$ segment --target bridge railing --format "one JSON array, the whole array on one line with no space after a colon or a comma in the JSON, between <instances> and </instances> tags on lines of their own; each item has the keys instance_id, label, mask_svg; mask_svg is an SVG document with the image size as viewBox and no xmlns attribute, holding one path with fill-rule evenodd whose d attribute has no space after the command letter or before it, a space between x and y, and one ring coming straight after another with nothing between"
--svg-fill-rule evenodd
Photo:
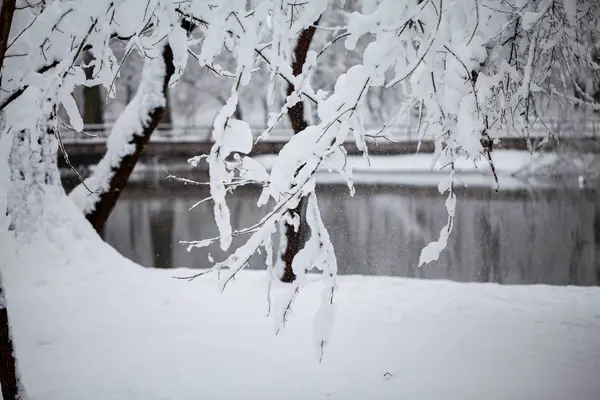
<instances>
[{"instance_id":1,"label":"bridge railing","mask_svg":"<svg viewBox=\"0 0 600 400\"><path fill-rule=\"evenodd\" d=\"M593 120L589 119L581 120L547 119L543 123L537 122L528 133L532 137L545 137L549 131L554 135L558 137L600 137L600 120ZM180 126L160 123L150 140L154 142L170 141L211 142L212 126ZM65 143L98 141L103 143L110 134L113 125L109 123L97 125L93 124L85 125L83 133L68 129L61 129L61 136ZM416 126L398 125L388 127L383 133L397 141L411 141L420 138ZM266 142L272 142L287 141L294 134L290 128L274 128ZM253 133L257 136L263 132L264 127L256 126L251 128ZM365 127L367 131L378 131L381 127L374 125ZM521 137L524 135L509 131L505 137ZM348 140L354 140L350 136Z\"/></svg>"}]
</instances>

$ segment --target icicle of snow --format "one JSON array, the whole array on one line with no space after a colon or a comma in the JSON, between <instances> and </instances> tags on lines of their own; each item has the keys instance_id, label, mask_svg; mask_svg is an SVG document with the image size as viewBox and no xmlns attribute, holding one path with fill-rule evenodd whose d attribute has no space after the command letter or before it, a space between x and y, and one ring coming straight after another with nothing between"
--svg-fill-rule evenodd
<instances>
[{"instance_id":1,"label":"icicle of snow","mask_svg":"<svg viewBox=\"0 0 600 400\"><path fill-rule=\"evenodd\" d=\"M353 174L351 165L347 161L347 153L345 147L339 146L332 151L324 160L322 166L326 168L331 172L335 171L343 178L347 185L351 196L354 196L355 190L353 181L352 176Z\"/></svg>"},{"instance_id":2,"label":"icicle of snow","mask_svg":"<svg viewBox=\"0 0 600 400\"><path fill-rule=\"evenodd\" d=\"M253 137L250 126L247 122L231 118L227 120L227 124L224 129L220 140L220 151L223 158L227 157L230 153L237 152L247 154L252 150L253 142Z\"/></svg>"},{"instance_id":3,"label":"icicle of snow","mask_svg":"<svg viewBox=\"0 0 600 400\"><path fill-rule=\"evenodd\" d=\"M329 234L322 220L317 201L316 196L313 191L308 199L307 216L307 222L311 231L311 236L306 246L316 252L314 262L314 266L322 271L322 279L325 286L322 295L322 299L320 308L315 317L313 329L314 329L314 341L318 359L322 361L325 348L330 339L335 316L334 294L337 283L336 277L338 268L333 246L331 242Z\"/></svg>"},{"instance_id":4,"label":"icicle of snow","mask_svg":"<svg viewBox=\"0 0 600 400\"><path fill-rule=\"evenodd\" d=\"M295 284L290 288L283 294L278 297L273 304L273 312L272 312L274 324L274 329L276 335L284 328L292 312L292 307L295 300L299 293L299 287Z\"/></svg>"},{"instance_id":5,"label":"icicle of snow","mask_svg":"<svg viewBox=\"0 0 600 400\"><path fill-rule=\"evenodd\" d=\"M272 304L271 295L271 291L272 283L277 277L275 274L274 269L273 250L272 235L268 235L263 242L263 246L265 250L265 261L267 272L268 285L267 290L267 304L268 308L267 312L267 316L269 316L271 311Z\"/></svg>"},{"instance_id":6,"label":"icicle of snow","mask_svg":"<svg viewBox=\"0 0 600 400\"><path fill-rule=\"evenodd\" d=\"M213 124L213 138L215 141L207 160L209 165L210 179L210 191L214 204L214 215L220 237L220 245L222 250L226 251L230 246L232 239L232 230L230 222L230 214L229 209L226 203L226 189L225 184L231 182L232 174L226 169L225 159L229 154L226 148L223 150L221 146L224 138L226 144L231 134L231 130L227 133L228 125L228 121L234 113L238 100L238 94L234 86L230 97L224 106L217 115ZM247 136L244 128L242 135Z\"/></svg>"},{"instance_id":7,"label":"icicle of snow","mask_svg":"<svg viewBox=\"0 0 600 400\"><path fill-rule=\"evenodd\" d=\"M171 77L168 84L169 87L174 87L178 82L186 66L188 57L188 53L187 32L179 25L175 25L168 36L168 41L173 53L173 64L175 68L175 72Z\"/></svg>"},{"instance_id":8,"label":"icicle of snow","mask_svg":"<svg viewBox=\"0 0 600 400\"><path fill-rule=\"evenodd\" d=\"M213 132L216 141L211 150L208 160L210 168L210 180L211 194L214 204L215 221L219 230L221 248L226 251L231 244L232 236L229 209L226 203L226 192L225 183L231 182L233 172L228 171L225 160L233 152L246 154L250 153L253 143L253 137L250 127L246 122L230 118L226 119L224 128L220 130L220 116L215 121L215 128ZM262 181L266 181L266 171L257 163L249 159L242 162L244 177L252 179L254 176ZM233 108L224 109L226 113L232 112Z\"/></svg>"},{"instance_id":9,"label":"icicle of snow","mask_svg":"<svg viewBox=\"0 0 600 400\"><path fill-rule=\"evenodd\" d=\"M243 157L240 167L240 178L258 183L265 185L268 183L269 176L265 169L263 165L249 157L245 156L247 157Z\"/></svg>"},{"instance_id":10,"label":"icicle of snow","mask_svg":"<svg viewBox=\"0 0 600 400\"><path fill-rule=\"evenodd\" d=\"M77 132L81 132L83 129L83 120L77 107L75 100L72 95L73 90L75 86L84 84L86 80L85 75L82 69L78 67L72 69L73 73L68 75L70 81L69 84L64 84L59 91L59 100L62 104L69 118L71 125Z\"/></svg>"},{"instance_id":11,"label":"icicle of snow","mask_svg":"<svg viewBox=\"0 0 600 400\"><path fill-rule=\"evenodd\" d=\"M236 23L234 15L245 9L245 0L233 0L222 3L215 7L206 7L204 16L208 20L209 25L206 31L201 51L198 58L201 66L208 65L220 54L223 44L228 36L228 29L240 30L239 26L235 25Z\"/></svg>"},{"instance_id":12,"label":"icicle of snow","mask_svg":"<svg viewBox=\"0 0 600 400\"><path fill-rule=\"evenodd\" d=\"M324 355L325 349L330 340L334 325L336 310L335 305L333 302L333 290L330 288L325 288L322 293L320 306L314 318L313 327L313 333L315 352L318 361L322 362Z\"/></svg>"},{"instance_id":13,"label":"icicle of snow","mask_svg":"<svg viewBox=\"0 0 600 400\"><path fill-rule=\"evenodd\" d=\"M446 180L440 183L439 188L440 193L449 192L445 205L448 215L448 220L446 225L441 230L438 240L427 245L422 249L419 260L419 267L436 260L439 258L439 254L446 248L449 236L452 230L454 223L454 217L456 206L456 198L452 188L454 177L454 172L452 172Z\"/></svg>"},{"instance_id":14,"label":"icicle of snow","mask_svg":"<svg viewBox=\"0 0 600 400\"><path fill-rule=\"evenodd\" d=\"M274 315L276 332L284 327L292 307L294 300L302 287L307 283L306 276L306 271L316 268L322 271L322 279L325 286L323 293L321 306L314 319L314 339L318 359L322 360L324 350L329 340L335 314L335 307L333 303L334 292L336 287L337 263L333 247L328 233L322 221L315 194L311 192L308 198L307 213L306 220L310 230L310 236L304 246L295 256L292 263L293 272L296 276L293 289L288 293L280 297L277 302Z\"/></svg>"}]
</instances>

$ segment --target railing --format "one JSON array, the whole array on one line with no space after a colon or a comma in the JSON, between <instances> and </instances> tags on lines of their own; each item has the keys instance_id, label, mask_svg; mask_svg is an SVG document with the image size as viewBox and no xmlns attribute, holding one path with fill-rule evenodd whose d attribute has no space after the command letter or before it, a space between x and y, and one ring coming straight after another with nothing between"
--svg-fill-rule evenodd
<instances>
[{"instance_id":1,"label":"railing","mask_svg":"<svg viewBox=\"0 0 600 400\"><path fill-rule=\"evenodd\" d=\"M557 137L600 137L600 120L578 120L572 121L561 119L548 119L543 123L536 123L529 132L530 137L545 137L549 131ZM167 124L160 124L151 137L152 142L170 141L211 142L212 126L179 126ZM87 142L94 141L104 142L112 130L113 124L107 124L95 125L91 124L84 127L84 134L68 129L61 129L61 137L65 143ZM411 141L420 139L416 126L404 126L398 125L388 127L383 133L397 141ZM266 142L272 142L287 141L294 134L290 128L280 127L274 128ZM256 126L251 128L253 133L257 136L263 132L264 127ZM366 130L379 132L380 126L366 126ZM522 135L510 131L505 137L522 137Z\"/></svg>"}]
</instances>

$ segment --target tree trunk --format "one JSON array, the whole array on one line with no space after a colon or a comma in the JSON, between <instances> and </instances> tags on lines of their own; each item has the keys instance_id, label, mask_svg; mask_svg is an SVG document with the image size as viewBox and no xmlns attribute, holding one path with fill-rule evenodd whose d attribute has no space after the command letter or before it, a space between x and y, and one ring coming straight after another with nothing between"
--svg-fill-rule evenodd
<instances>
[{"instance_id":1,"label":"tree trunk","mask_svg":"<svg viewBox=\"0 0 600 400\"><path fill-rule=\"evenodd\" d=\"M12 144L8 158L10 177L10 184L7 197L6 210L2 210L10 221L9 229L19 235L42 228L48 221L40 222L46 212L55 212L56 204L48 204L48 196L55 194L64 194L60 179L56 156L58 147L57 140L57 122L55 112L45 121L40 121L33 129L22 130L11 136ZM2 387L2 395L5 400L22 400L26 398L25 390L21 384L10 329L3 285L0 279L0 383Z\"/></svg>"},{"instance_id":2,"label":"tree trunk","mask_svg":"<svg viewBox=\"0 0 600 400\"><path fill-rule=\"evenodd\" d=\"M9 160L11 179L11 189L8 196L8 211L11 221L11 230L21 232L35 229L46 208L47 194L59 192L64 193L61 183L59 171L57 165L57 121L55 113L49 116L47 121L39 122L35 129L18 131L13 137Z\"/></svg>"},{"instance_id":3,"label":"tree trunk","mask_svg":"<svg viewBox=\"0 0 600 400\"><path fill-rule=\"evenodd\" d=\"M24 389L21 383L20 376L18 372L13 343L11 335L3 283L1 275L0 276L0 384L3 400L24 400L26 397Z\"/></svg>"},{"instance_id":4,"label":"tree trunk","mask_svg":"<svg viewBox=\"0 0 600 400\"><path fill-rule=\"evenodd\" d=\"M172 125L172 113L171 106L170 97L168 89L166 89L164 94L165 98L165 109L162 120L159 122L165 124Z\"/></svg>"},{"instance_id":5,"label":"tree trunk","mask_svg":"<svg viewBox=\"0 0 600 400\"><path fill-rule=\"evenodd\" d=\"M0 11L0 69L3 64L4 59L7 48L13 17L15 9L16 0L3 0L1 4L2 4ZM2 82L2 76L0 71L0 85Z\"/></svg>"},{"instance_id":6,"label":"tree trunk","mask_svg":"<svg viewBox=\"0 0 600 400\"><path fill-rule=\"evenodd\" d=\"M287 212L293 217L295 214L299 215L300 223L297 230L290 224L285 224L287 243L286 248L282 258L284 262L284 270L281 279L284 282L293 282L296 278L292 267L293 259L304 245L306 241L308 227L306 223L307 197L303 197L296 208ZM294 60L292 64L292 71L294 76L300 75L304 64L306 60L307 54L319 21L317 20L313 25L302 31L299 37L294 50ZM304 117L304 105L301 100L289 109L288 114L293 129L295 134L300 132L309 126ZM294 90L294 85L288 85L287 92L288 97Z\"/></svg>"},{"instance_id":7,"label":"tree trunk","mask_svg":"<svg viewBox=\"0 0 600 400\"><path fill-rule=\"evenodd\" d=\"M85 124L93 124L102 125L104 122L104 106L102 93L102 89L100 85L90 87L84 86L83 89L84 106L83 115L83 120ZM94 72L92 67L84 68L86 79L92 79ZM92 60L92 56L89 51L84 53L84 62L87 63Z\"/></svg>"},{"instance_id":8,"label":"tree trunk","mask_svg":"<svg viewBox=\"0 0 600 400\"><path fill-rule=\"evenodd\" d=\"M167 107L166 100L169 80L174 73L173 54L171 47L166 43L161 58L146 59L141 81L136 94L116 123L110 135L122 135L124 140L114 140L116 148L110 147L111 142L109 141L106 155L101 160L93 174L71 192L70 196L85 214L87 219L98 233L102 233L105 224L153 132L164 116ZM129 154L123 156L122 141L133 146L133 151ZM157 82L157 76L162 76L162 80Z\"/></svg>"},{"instance_id":9,"label":"tree trunk","mask_svg":"<svg viewBox=\"0 0 600 400\"><path fill-rule=\"evenodd\" d=\"M241 107L239 103L238 103L234 112L234 118L235 118L239 120L243 120L243 115Z\"/></svg>"},{"instance_id":10,"label":"tree trunk","mask_svg":"<svg viewBox=\"0 0 600 400\"><path fill-rule=\"evenodd\" d=\"M24 400L26 396L25 392L20 380L20 376L17 365L16 356L13 344L8 315L5 292L2 277L0 271L0 388L3 400ZM0 72L3 65L7 47L15 9L16 0L5 0L1 1L0 16ZM7 196L2 187L0 187L0 196L4 196L1 200L2 208L9 205L5 201ZM6 219L7 210L1 209L1 214L0 219ZM1 127L3 122L0 119L0 135L3 134ZM2 223L0 229L6 229L6 224ZM0 73L0 86L2 82L2 77L1 72ZM1 237L7 232L0 232Z\"/></svg>"}]
</instances>

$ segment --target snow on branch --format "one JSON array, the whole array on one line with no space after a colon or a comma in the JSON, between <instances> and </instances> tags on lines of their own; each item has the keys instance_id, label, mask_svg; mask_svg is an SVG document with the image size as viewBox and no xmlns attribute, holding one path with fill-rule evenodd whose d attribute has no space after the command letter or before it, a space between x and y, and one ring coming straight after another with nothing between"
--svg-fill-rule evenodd
<instances>
[{"instance_id":1,"label":"snow on branch","mask_svg":"<svg viewBox=\"0 0 600 400\"><path fill-rule=\"evenodd\" d=\"M88 215L95 211L101 200L111 188L111 183L123 159L134 152L136 148L135 137L144 135L150 124L156 125L162 113L154 114L165 106L166 102L165 95L165 79L169 79L167 63L172 61L160 54L154 54L145 58L140 84L134 97L115 122L106 143L107 151L90 176L70 193L70 197L84 214ZM164 54L172 54L167 44L163 42Z\"/></svg>"}]
</instances>

